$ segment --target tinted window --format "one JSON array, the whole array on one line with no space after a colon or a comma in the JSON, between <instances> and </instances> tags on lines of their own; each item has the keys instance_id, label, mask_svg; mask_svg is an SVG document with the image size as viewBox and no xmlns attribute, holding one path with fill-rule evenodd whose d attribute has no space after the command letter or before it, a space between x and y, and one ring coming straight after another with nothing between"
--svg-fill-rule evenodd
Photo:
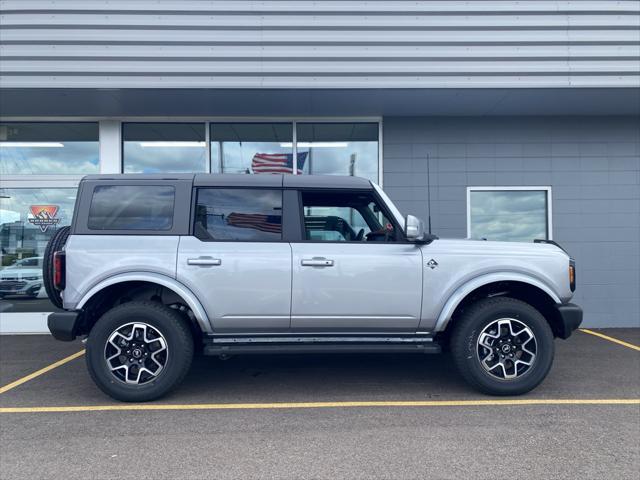
<instances>
[{"instance_id":1,"label":"tinted window","mask_svg":"<svg viewBox=\"0 0 640 480\"><path fill-rule=\"evenodd\" d=\"M307 161L297 163L304 174L323 174L346 175L364 177L378 182L379 155L378 150L378 133L379 125L375 123L297 123L297 148L298 156L303 158Z\"/></svg>"},{"instance_id":2,"label":"tinted window","mask_svg":"<svg viewBox=\"0 0 640 480\"><path fill-rule=\"evenodd\" d=\"M172 226L175 189L171 186L113 185L115 186L99 186L95 188L90 208L88 223L88 228L94 230L170 230Z\"/></svg>"},{"instance_id":3,"label":"tinted window","mask_svg":"<svg viewBox=\"0 0 640 480\"><path fill-rule=\"evenodd\" d=\"M547 191L523 188L516 190L475 190L471 187L469 195L469 234L470 238L500 241L512 241L529 242L536 238L548 239L548 206Z\"/></svg>"},{"instance_id":4,"label":"tinted window","mask_svg":"<svg viewBox=\"0 0 640 480\"><path fill-rule=\"evenodd\" d=\"M243 241L276 241L281 239L282 225L282 192L278 190L254 189L219 189L212 188L198 190L195 224L195 235L202 240Z\"/></svg>"},{"instance_id":5,"label":"tinted window","mask_svg":"<svg viewBox=\"0 0 640 480\"><path fill-rule=\"evenodd\" d=\"M212 123L210 132L211 148L211 172L218 173L260 174L281 173L293 173L294 164L292 143L293 133L293 126L289 123ZM301 174L306 153L298 156L298 169Z\"/></svg>"},{"instance_id":6,"label":"tinted window","mask_svg":"<svg viewBox=\"0 0 640 480\"><path fill-rule=\"evenodd\" d=\"M76 192L75 188L2 188L0 192L0 318L4 313L19 312L49 312L58 310L48 299L42 280L42 259L46 245L57 230L70 224L73 213Z\"/></svg>"},{"instance_id":7,"label":"tinted window","mask_svg":"<svg viewBox=\"0 0 640 480\"><path fill-rule=\"evenodd\" d=\"M35 174L39 175L52 174L77 174L98 173L99 167L99 156L98 123L71 123L67 122L33 123L13 122L11 123L0 123L0 175L8 175Z\"/></svg>"},{"instance_id":8,"label":"tinted window","mask_svg":"<svg viewBox=\"0 0 640 480\"><path fill-rule=\"evenodd\" d=\"M374 197L369 193L304 192L302 195L304 211L305 238L310 241L345 242L384 242L395 241L396 237L393 225L381 210Z\"/></svg>"},{"instance_id":9,"label":"tinted window","mask_svg":"<svg viewBox=\"0 0 640 480\"><path fill-rule=\"evenodd\" d=\"M207 168L205 132L205 123L124 123L122 128L123 140L123 157L124 173L158 173L205 172Z\"/></svg>"}]
</instances>

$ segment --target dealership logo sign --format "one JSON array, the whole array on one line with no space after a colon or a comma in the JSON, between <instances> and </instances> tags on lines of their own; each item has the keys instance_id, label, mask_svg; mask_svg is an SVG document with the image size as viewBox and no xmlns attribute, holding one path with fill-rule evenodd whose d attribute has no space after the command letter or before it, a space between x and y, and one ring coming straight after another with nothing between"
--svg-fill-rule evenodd
<instances>
[{"instance_id":1,"label":"dealership logo sign","mask_svg":"<svg viewBox=\"0 0 640 480\"><path fill-rule=\"evenodd\" d=\"M60 221L56 216L59 210L59 207L55 205L33 205L29 207L31 216L28 218L28 222L39 227L42 232L46 232L49 227L53 225L57 225Z\"/></svg>"}]
</instances>

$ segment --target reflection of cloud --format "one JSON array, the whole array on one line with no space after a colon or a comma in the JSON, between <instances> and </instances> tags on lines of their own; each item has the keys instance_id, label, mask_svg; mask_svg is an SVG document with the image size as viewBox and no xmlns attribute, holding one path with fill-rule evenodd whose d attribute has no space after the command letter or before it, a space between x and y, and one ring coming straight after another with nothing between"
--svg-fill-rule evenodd
<instances>
[{"instance_id":1,"label":"reflection of cloud","mask_svg":"<svg viewBox=\"0 0 640 480\"><path fill-rule=\"evenodd\" d=\"M64 148L44 148L22 147L18 148L4 147L0 148L0 174L85 174L98 172L99 154L98 142L64 142Z\"/></svg>"},{"instance_id":2,"label":"reflection of cloud","mask_svg":"<svg viewBox=\"0 0 640 480\"><path fill-rule=\"evenodd\" d=\"M2 209L0 209L0 224L11 223L15 222L20 220L20 214L16 212L8 210Z\"/></svg>"},{"instance_id":3,"label":"reflection of cloud","mask_svg":"<svg viewBox=\"0 0 640 480\"><path fill-rule=\"evenodd\" d=\"M546 192L542 191L477 191L471 193L471 238L485 238L489 240L510 241L530 241L535 238L546 238Z\"/></svg>"},{"instance_id":4,"label":"reflection of cloud","mask_svg":"<svg viewBox=\"0 0 640 480\"><path fill-rule=\"evenodd\" d=\"M206 172L206 147L142 147L139 142L125 142L123 155L124 173L181 173Z\"/></svg>"}]
</instances>

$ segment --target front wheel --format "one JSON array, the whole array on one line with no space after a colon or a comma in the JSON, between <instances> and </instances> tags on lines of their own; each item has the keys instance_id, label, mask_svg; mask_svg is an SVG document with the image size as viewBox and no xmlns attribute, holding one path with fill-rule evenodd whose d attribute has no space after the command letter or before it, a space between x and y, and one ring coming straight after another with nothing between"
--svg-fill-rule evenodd
<instances>
[{"instance_id":1,"label":"front wheel","mask_svg":"<svg viewBox=\"0 0 640 480\"><path fill-rule=\"evenodd\" d=\"M513 298L498 297L479 301L467 308L454 325L450 344L455 364L465 380L475 388L485 393L493 395L518 395L530 391L542 382L550 370L554 355L554 337L549 325L543 316L529 304Z\"/></svg>"},{"instance_id":2,"label":"front wheel","mask_svg":"<svg viewBox=\"0 0 640 480\"><path fill-rule=\"evenodd\" d=\"M117 400L133 402L141 402L157 399L176 387L183 379L190 367L193 356L194 345L191 331L179 313L157 302L136 302L124 303L112 309L101 317L91 331L86 344L86 360L89 372L93 380L102 391Z\"/></svg>"}]
</instances>

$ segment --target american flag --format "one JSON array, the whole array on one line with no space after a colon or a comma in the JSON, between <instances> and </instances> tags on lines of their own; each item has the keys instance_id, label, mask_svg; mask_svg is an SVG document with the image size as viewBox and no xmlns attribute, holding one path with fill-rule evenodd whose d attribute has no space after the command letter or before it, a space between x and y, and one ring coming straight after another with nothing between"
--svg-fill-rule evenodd
<instances>
[{"instance_id":1,"label":"american flag","mask_svg":"<svg viewBox=\"0 0 640 480\"><path fill-rule=\"evenodd\" d=\"M252 160L251 168L254 174L263 173L293 173L293 154L288 154L280 153L274 154L256 153ZM308 152L298 152L297 173L301 175L308 153Z\"/></svg>"},{"instance_id":2,"label":"american flag","mask_svg":"<svg viewBox=\"0 0 640 480\"><path fill-rule=\"evenodd\" d=\"M279 234L281 231L282 216L278 215L254 214L239 213L233 212L226 217L227 224L238 228L249 228L260 231Z\"/></svg>"}]
</instances>

